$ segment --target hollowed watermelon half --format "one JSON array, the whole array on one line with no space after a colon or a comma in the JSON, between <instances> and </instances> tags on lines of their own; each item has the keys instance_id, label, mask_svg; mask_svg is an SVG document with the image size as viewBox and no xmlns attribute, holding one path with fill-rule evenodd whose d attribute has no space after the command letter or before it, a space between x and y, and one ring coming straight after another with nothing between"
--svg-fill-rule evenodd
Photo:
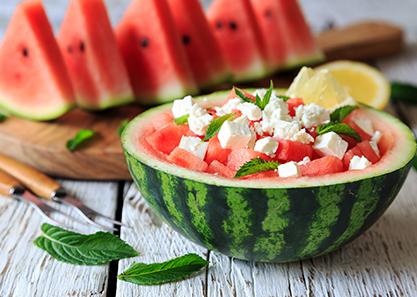
<instances>
[{"instance_id":1,"label":"hollowed watermelon half","mask_svg":"<svg viewBox=\"0 0 417 297\"><path fill-rule=\"evenodd\" d=\"M380 161L365 170L342 172L320 176L282 179L278 178L236 179L193 171L173 165L157 154L147 142L145 137L155 131L154 120L170 112L171 105L165 105L150 110L140 115L129 124L122 137L123 146L130 172L140 191L154 210L172 227L187 238L203 246L240 259L271 262L282 262L293 261L328 253L336 249L357 237L372 225L384 212L396 196L404 182L416 151L415 140L409 128L395 118L383 112L363 107L356 112L371 119L375 127L389 137L385 137L383 146L387 147ZM221 92L210 95L206 104L222 104L227 93Z\"/></svg>"},{"instance_id":2,"label":"hollowed watermelon half","mask_svg":"<svg viewBox=\"0 0 417 297\"><path fill-rule=\"evenodd\" d=\"M74 95L70 79L57 43L55 39L41 1L33 0L23 2L17 7L8 27L0 48L0 107L17 116L35 120L51 120L59 117L68 111L74 104Z\"/></svg>"},{"instance_id":3,"label":"hollowed watermelon half","mask_svg":"<svg viewBox=\"0 0 417 297\"><path fill-rule=\"evenodd\" d=\"M134 100L134 96L129 80L126 67L119 51L114 33L103 0L71 0L66 15L62 24L58 40L62 52L76 93L77 103L80 107L88 109L99 110L125 104Z\"/></svg>"}]
</instances>

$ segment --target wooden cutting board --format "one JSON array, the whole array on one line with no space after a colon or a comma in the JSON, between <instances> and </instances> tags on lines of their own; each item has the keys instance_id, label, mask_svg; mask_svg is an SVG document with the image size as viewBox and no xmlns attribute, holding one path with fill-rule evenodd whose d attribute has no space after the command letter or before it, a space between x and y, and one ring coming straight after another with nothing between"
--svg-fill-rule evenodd
<instances>
[{"instance_id":1,"label":"wooden cutting board","mask_svg":"<svg viewBox=\"0 0 417 297\"><path fill-rule=\"evenodd\" d=\"M0 124L0 152L31 165L50 175L63 178L97 180L126 180L130 179L120 144L118 130L122 121L133 117L143 111L140 107L129 106L98 113L90 113L76 109L58 120L50 122L33 122L15 118L11 118ZM317 42L324 52L328 60L345 59L366 60L378 58L399 53L404 45L402 29L389 24L378 22L365 22L339 29L334 29L321 33L317 38ZM97 137L73 154L66 149L66 141L76 135L80 128L92 129L97 132ZM275 85L284 87L292 80L293 72L273 77ZM269 83L270 78L247 85L254 87L266 87ZM227 89L232 85L221 85L220 89Z\"/></svg>"}]
</instances>

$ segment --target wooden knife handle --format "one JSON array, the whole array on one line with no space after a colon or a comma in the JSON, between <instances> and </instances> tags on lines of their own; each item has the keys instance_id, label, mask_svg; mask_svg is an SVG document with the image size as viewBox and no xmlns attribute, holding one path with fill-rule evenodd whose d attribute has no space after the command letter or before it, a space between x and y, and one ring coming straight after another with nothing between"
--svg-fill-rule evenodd
<instances>
[{"instance_id":1,"label":"wooden knife handle","mask_svg":"<svg viewBox=\"0 0 417 297\"><path fill-rule=\"evenodd\" d=\"M20 185L19 181L13 177L4 172L5 171L0 170L0 195L7 197L11 197L11 195L17 187L21 186Z\"/></svg>"},{"instance_id":2,"label":"wooden knife handle","mask_svg":"<svg viewBox=\"0 0 417 297\"><path fill-rule=\"evenodd\" d=\"M0 169L8 173L12 176L18 180L26 187L39 196L45 199L52 199L55 193L61 188L60 184L55 181L37 170L29 166L18 161L8 157L0 154Z\"/></svg>"}]
</instances>

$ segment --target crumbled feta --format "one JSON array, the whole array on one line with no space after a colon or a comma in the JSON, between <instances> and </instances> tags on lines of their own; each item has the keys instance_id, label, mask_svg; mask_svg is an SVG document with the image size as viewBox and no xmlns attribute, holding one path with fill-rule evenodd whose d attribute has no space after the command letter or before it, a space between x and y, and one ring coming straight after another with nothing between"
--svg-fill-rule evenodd
<instances>
[{"instance_id":1,"label":"crumbled feta","mask_svg":"<svg viewBox=\"0 0 417 297\"><path fill-rule=\"evenodd\" d=\"M366 157L362 156L363 157L355 156L351 159L349 166L349 170L362 170L372 165L372 164Z\"/></svg>"},{"instance_id":2,"label":"crumbled feta","mask_svg":"<svg viewBox=\"0 0 417 297\"><path fill-rule=\"evenodd\" d=\"M175 100L173 103L172 110L172 111L174 118L178 118L183 116L189 114L193 106L193 101L191 96L187 96L182 99Z\"/></svg>"},{"instance_id":3,"label":"crumbled feta","mask_svg":"<svg viewBox=\"0 0 417 297\"><path fill-rule=\"evenodd\" d=\"M301 176L301 172L299 167L297 163L292 161L291 161L278 166L278 172L279 176L284 178L291 177L297 177Z\"/></svg>"},{"instance_id":4,"label":"crumbled feta","mask_svg":"<svg viewBox=\"0 0 417 297\"><path fill-rule=\"evenodd\" d=\"M262 110L256 105L251 103L245 102L237 106L239 111L241 111L243 115L247 117L249 120L253 121L257 121L261 119L262 117Z\"/></svg>"},{"instance_id":5,"label":"crumbled feta","mask_svg":"<svg viewBox=\"0 0 417 297\"><path fill-rule=\"evenodd\" d=\"M254 150L265 154L269 156L273 156L276 152L278 148L279 144L276 140L271 137L266 137L256 141L254 148Z\"/></svg>"},{"instance_id":6,"label":"crumbled feta","mask_svg":"<svg viewBox=\"0 0 417 297\"><path fill-rule=\"evenodd\" d=\"M372 136L372 137L370 141L370 145L377 155L380 156L380 151L378 145L379 142L382 136L381 132L379 131L375 131Z\"/></svg>"},{"instance_id":7,"label":"crumbled feta","mask_svg":"<svg viewBox=\"0 0 417 297\"><path fill-rule=\"evenodd\" d=\"M354 120L353 121L361 130L369 135L373 135L374 134L374 130L372 122L368 119L363 117L356 117L352 119Z\"/></svg>"},{"instance_id":8,"label":"crumbled feta","mask_svg":"<svg viewBox=\"0 0 417 297\"><path fill-rule=\"evenodd\" d=\"M250 129L248 125L237 122L225 121L219 131L218 136L219 141L223 149L224 148L236 149L241 148L247 148L252 141L253 143L254 135L255 133Z\"/></svg>"},{"instance_id":9,"label":"crumbled feta","mask_svg":"<svg viewBox=\"0 0 417 297\"><path fill-rule=\"evenodd\" d=\"M312 103L313 104L301 105L296 108L296 119L301 122L304 127L306 128L310 128L324 124L330 121L330 115L329 111L323 108L316 104Z\"/></svg>"},{"instance_id":10,"label":"crumbled feta","mask_svg":"<svg viewBox=\"0 0 417 297\"><path fill-rule=\"evenodd\" d=\"M274 129L278 121L291 121L291 118L289 114L288 108L288 104L284 101L277 98L271 98L270 102L266 106L262 113L262 119L261 123L263 131L270 134L274 134Z\"/></svg>"},{"instance_id":11,"label":"crumbled feta","mask_svg":"<svg viewBox=\"0 0 417 297\"><path fill-rule=\"evenodd\" d=\"M254 122L253 126L254 130L255 131L257 135L262 136L263 136L264 132L263 132L261 123L259 122Z\"/></svg>"},{"instance_id":12,"label":"crumbled feta","mask_svg":"<svg viewBox=\"0 0 417 297\"><path fill-rule=\"evenodd\" d=\"M307 156L305 157L304 157L302 161L298 162L297 164L301 166L301 165L305 165L309 163L310 161L311 163L311 159Z\"/></svg>"},{"instance_id":13,"label":"crumbled feta","mask_svg":"<svg viewBox=\"0 0 417 297\"><path fill-rule=\"evenodd\" d=\"M216 114L219 116L221 116L232 113L234 110L238 110L238 106L240 105L242 100L239 98L235 98L228 100L223 106L219 107L215 107Z\"/></svg>"},{"instance_id":14,"label":"crumbled feta","mask_svg":"<svg viewBox=\"0 0 417 297\"><path fill-rule=\"evenodd\" d=\"M213 119L213 117L209 114L208 114L206 109L202 108L199 104L194 104L191 109L189 114L188 123L190 130L196 134L201 136L205 134L205 131L208 126Z\"/></svg>"},{"instance_id":15,"label":"crumbled feta","mask_svg":"<svg viewBox=\"0 0 417 297\"><path fill-rule=\"evenodd\" d=\"M302 129L295 134L294 133L293 137L289 140L296 141L300 142L304 144L309 144L314 142L314 138L308 133L307 133L305 129Z\"/></svg>"},{"instance_id":16,"label":"crumbled feta","mask_svg":"<svg viewBox=\"0 0 417 297\"><path fill-rule=\"evenodd\" d=\"M204 160L207 150L208 146L208 142L203 142L200 138L196 137L182 136L179 146L179 148L189 151L191 153L201 159Z\"/></svg>"},{"instance_id":17,"label":"crumbled feta","mask_svg":"<svg viewBox=\"0 0 417 297\"><path fill-rule=\"evenodd\" d=\"M282 139L287 139L289 140L293 138L300 130L300 125L299 123L295 121L291 122L279 120L274 124L276 124L274 128L274 137Z\"/></svg>"},{"instance_id":18,"label":"crumbled feta","mask_svg":"<svg viewBox=\"0 0 417 297\"><path fill-rule=\"evenodd\" d=\"M313 146L314 149L320 153L325 156L334 156L340 159L342 159L348 147L348 143L342 139L339 135L334 132L329 132L324 134L317 137Z\"/></svg>"}]
</instances>

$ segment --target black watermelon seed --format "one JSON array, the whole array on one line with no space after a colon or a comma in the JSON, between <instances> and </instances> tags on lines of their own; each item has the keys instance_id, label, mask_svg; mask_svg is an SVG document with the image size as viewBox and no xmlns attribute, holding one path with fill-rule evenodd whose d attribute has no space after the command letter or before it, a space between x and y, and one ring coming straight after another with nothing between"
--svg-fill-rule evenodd
<instances>
[{"instance_id":1,"label":"black watermelon seed","mask_svg":"<svg viewBox=\"0 0 417 297\"><path fill-rule=\"evenodd\" d=\"M222 29L223 27L223 25L221 21L219 20L220 21L216 21L216 28L218 29Z\"/></svg>"},{"instance_id":2,"label":"black watermelon seed","mask_svg":"<svg viewBox=\"0 0 417 297\"><path fill-rule=\"evenodd\" d=\"M86 47L84 42L82 41L81 40L79 47L80 51L83 52L85 51L85 47Z\"/></svg>"},{"instance_id":3,"label":"black watermelon seed","mask_svg":"<svg viewBox=\"0 0 417 297\"><path fill-rule=\"evenodd\" d=\"M70 53L70 55L73 51L73 50L72 46L68 46L67 49L68 53Z\"/></svg>"},{"instance_id":4,"label":"black watermelon seed","mask_svg":"<svg viewBox=\"0 0 417 297\"><path fill-rule=\"evenodd\" d=\"M146 38L142 38L140 42L140 46L143 48L147 48L149 45L149 39L145 37Z\"/></svg>"},{"instance_id":5,"label":"black watermelon seed","mask_svg":"<svg viewBox=\"0 0 417 297\"><path fill-rule=\"evenodd\" d=\"M25 57L29 57L29 52L28 48L24 47L22 50L22 55Z\"/></svg>"},{"instance_id":6,"label":"black watermelon seed","mask_svg":"<svg viewBox=\"0 0 417 297\"><path fill-rule=\"evenodd\" d=\"M191 37L188 35L183 35L182 38L182 42L185 46L186 45L190 44L191 40Z\"/></svg>"},{"instance_id":7,"label":"black watermelon seed","mask_svg":"<svg viewBox=\"0 0 417 297\"><path fill-rule=\"evenodd\" d=\"M264 14L266 18L271 18L272 16L272 11L270 9L266 9L268 10L265 10Z\"/></svg>"},{"instance_id":8,"label":"black watermelon seed","mask_svg":"<svg viewBox=\"0 0 417 297\"><path fill-rule=\"evenodd\" d=\"M230 29L234 31L236 31L238 28L237 23L233 21L232 20L229 24Z\"/></svg>"}]
</instances>

